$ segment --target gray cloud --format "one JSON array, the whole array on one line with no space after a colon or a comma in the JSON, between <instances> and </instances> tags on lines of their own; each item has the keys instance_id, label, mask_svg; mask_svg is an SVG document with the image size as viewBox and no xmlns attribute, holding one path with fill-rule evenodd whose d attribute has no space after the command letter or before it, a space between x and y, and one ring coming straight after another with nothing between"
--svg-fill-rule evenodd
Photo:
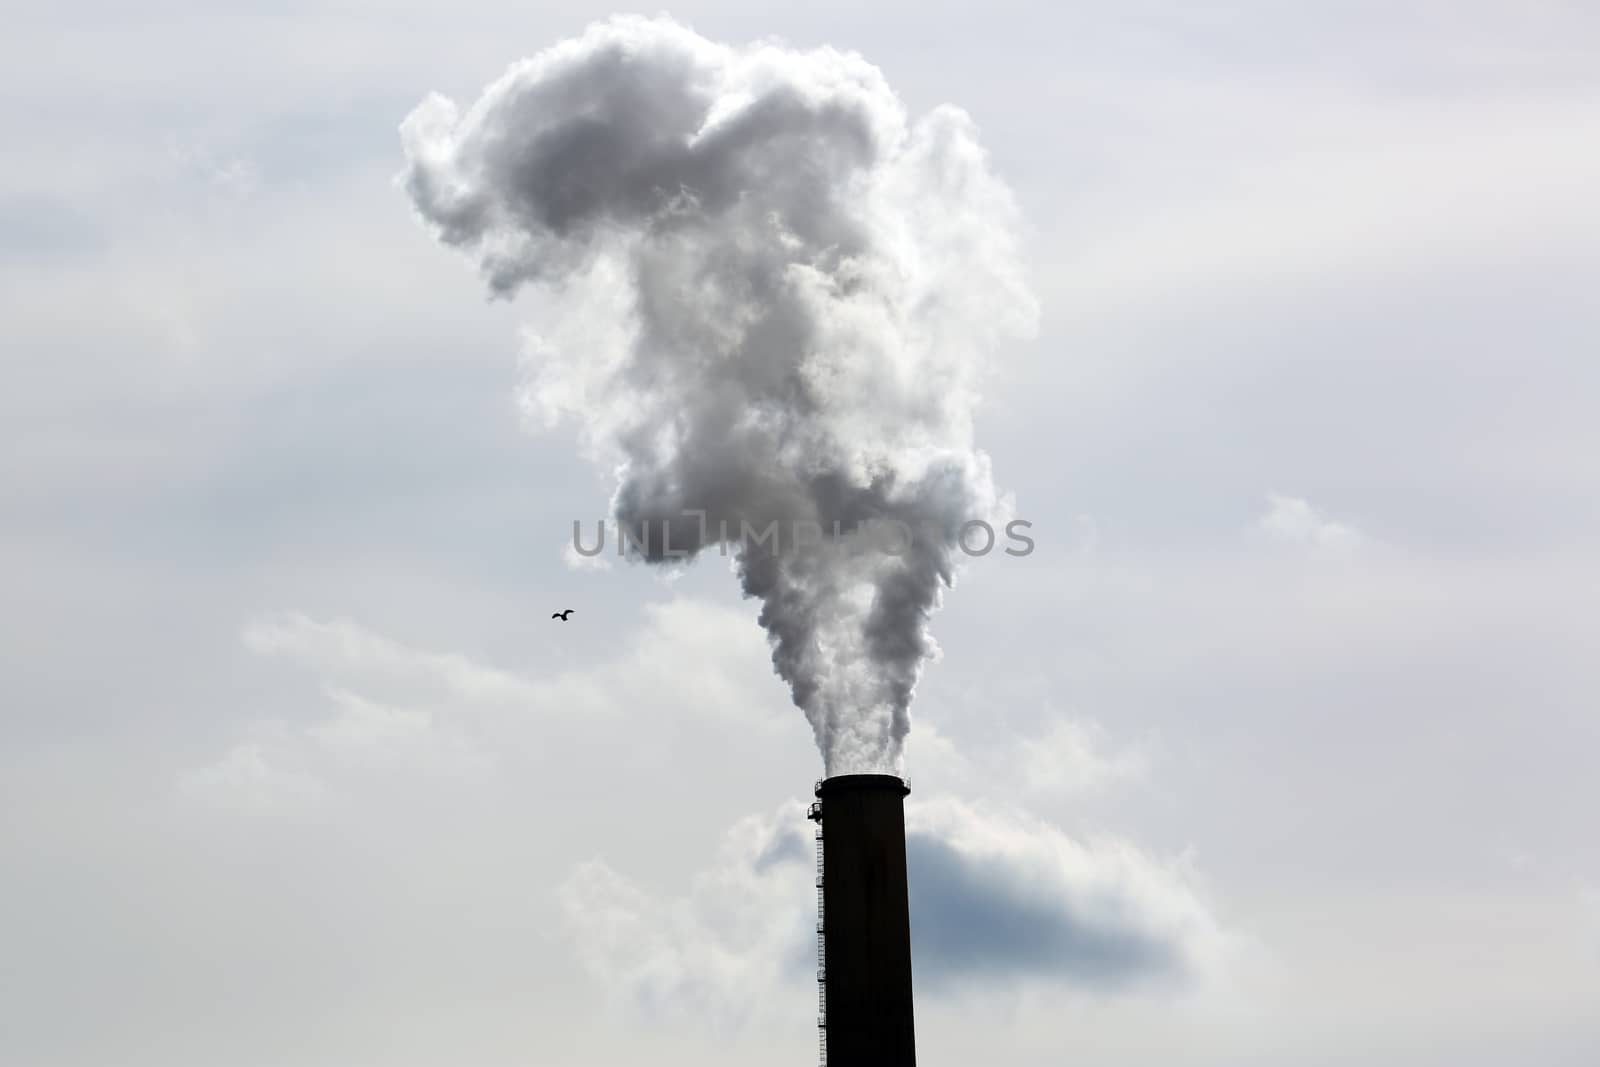
<instances>
[{"instance_id":1,"label":"gray cloud","mask_svg":"<svg viewBox=\"0 0 1600 1067\"><path fill-rule=\"evenodd\" d=\"M968 980L988 981L1031 977L1056 979L1088 989L1112 991L1144 983L1178 986L1207 977L1223 962L1227 939L1181 867L1159 862L1117 839L1084 842L1030 816L944 801L910 809L907 849L915 967L919 982L935 987Z\"/></svg>"},{"instance_id":2,"label":"gray cloud","mask_svg":"<svg viewBox=\"0 0 1600 1067\"><path fill-rule=\"evenodd\" d=\"M1182 967L1180 953L1175 945L1136 927L1105 923L1072 912L1071 901L1054 896L1052 886L1032 884L1015 870L993 868L966 856L932 834L908 835L907 852L918 978L936 985L954 978L1001 978L1027 974L1065 977L1090 986L1119 986L1134 979L1172 975Z\"/></svg>"}]
</instances>

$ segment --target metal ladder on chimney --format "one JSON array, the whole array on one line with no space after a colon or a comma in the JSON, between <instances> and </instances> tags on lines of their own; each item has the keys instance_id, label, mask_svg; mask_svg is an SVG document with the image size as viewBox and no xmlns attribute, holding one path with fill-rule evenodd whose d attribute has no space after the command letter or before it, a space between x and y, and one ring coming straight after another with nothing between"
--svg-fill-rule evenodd
<instances>
[{"instance_id":1,"label":"metal ladder on chimney","mask_svg":"<svg viewBox=\"0 0 1600 1067\"><path fill-rule=\"evenodd\" d=\"M817 909L817 921L816 925L818 1001L819 1067L827 1067L827 1001L824 896L824 833L820 815L820 803L813 805L808 814L818 822L815 830Z\"/></svg>"}]
</instances>

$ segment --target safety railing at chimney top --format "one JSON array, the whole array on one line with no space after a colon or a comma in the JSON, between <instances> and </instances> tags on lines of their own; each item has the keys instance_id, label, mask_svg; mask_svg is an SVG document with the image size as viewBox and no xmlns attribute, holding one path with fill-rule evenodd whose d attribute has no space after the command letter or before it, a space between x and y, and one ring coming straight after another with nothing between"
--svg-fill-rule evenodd
<instances>
[{"instance_id":1,"label":"safety railing at chimney top","mask_svg":"<svg viewBox=\"0 0 1600 1067\"><path fill-rule=\"evenodd\" d=\"M814 795L820 792L827 778L819 778L814 781ZM911 787L911 778L901 775L900 780L908 791ZM813 810L820 810L820 803L811 805Z\"/></svg>"}]
</instances>

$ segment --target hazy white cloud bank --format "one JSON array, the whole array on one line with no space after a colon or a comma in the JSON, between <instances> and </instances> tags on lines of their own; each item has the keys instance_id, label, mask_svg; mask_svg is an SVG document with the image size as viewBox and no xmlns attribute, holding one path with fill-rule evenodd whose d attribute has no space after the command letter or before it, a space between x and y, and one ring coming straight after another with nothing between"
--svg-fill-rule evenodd
<instances>
[{"instance_id":1,"label":"hazy white cloud bank","mask_svg":"<svg viewBox=\"0 0 1600 1067\"><path fill-rule=\"evenodd\" d=\"M748 716L761 680L764 654L760 633L742 613L726 607L682 598L646 605L643 622L594 664L541 674L505 669L462 654L415 648L351 620L324 620L293 612L261 616L242 628L241 643L256 656L279 661L315 679L321 693L319 710L286 709L286 714L249 723L247 734L213 762L187 771L179 781L184 793L262 809L303 804L348 781L352 772L389 771L432 777L514 772L537 751L560 745L564 738L610 733L643 737L665 724L719 724ZM685 661L716 665L701 677L686 677L680 668ZM752 719L743 726L758 733L763 726ZM636 715L639 708L652 709L648 719Z\"/></svg>"},{"instance_id":2,"label":"hazy white cloud bank","mask_svg":"<svg viewBox=\"0 0 1600 1067\"><path fill-rule=\"evenodd\" d=\"M181 776L180 796L246 813L301 812L405 789L480 791L493 781L525 778L538 750L561 752L584 732L624 736L647 746L660 730L708 725L725 744L745 749L766 727L748 713L752 676L763 668L760 632L737 610L682 598L649 606L643 624L600 662L543 675L492 665L468 655L417 648L349 620L323 620L292 612L260 616L242 629L246 649L313 678L321 690L314 712L259 721L216 759ZM1012 731L965 751L930 725L917 734L946 799L908 804L908 859L918 980L929 993L1034 981L1079 991L1183 990L1203 982L1223 967L1229 938L1211 912L1186 861L1165 861L1111 835L1076 837L1026 811L1030 801L1136 785L1148 771L1148 751L1119 744L1099 724L1062 717L1036 734ZM613 842L606 858L572 856L553 891L565 942L588 975L625 1008L686 1014L726 1028L787 1019L808 1005L814 955L813 843L800 798L740 820L728 830L710 863L675 890L632 877L649 859ZM701 664L700 677L684 678L686 662Z\"/></svg>"},{"instance_id":3,"label":"hazy white cloud bank","mask_svg":"<svg viewBox=\"0 0 1600 1067\"><path fill-rule=\"evenodd\" d=\"M810 1000L793 989L812 977L815 910L810 836L801 817L805 805L797 798L768 815L742 818L725 835L713 864L695 876L684 895L664 898L648 892L598 858L573 868L557 892L561 913L576 954L591 976L629 1007L693 1013L727 1026L765 1015L792 1016L807 1009Z\"/></svg>"},{"instance_id":4,"label":"hazy white cloud bank","mask_svg":"<svg viewBox=\"0 0 1600 1067\"><path fill-rule=\"evenodd\" d=\"M928 757L918 763L940 782L940 799L907 801L907 850L915 970L920 988L931 995L1018 990L1173 996L1204 989L1225 978L1241 943L1218 918L1189 857L1161 858L1112 833L1072 834L1031 812L1030 802L1133 784L1145 775L1150 755L1142 746L1117 746L1096 723L1059 719L1037 738L1017 732L967 754L925 723L916 734ZM559 892L566 929L592 977L630 1006L695 1010L723 1023L768 1015L767 1003L792 1007L813 977L815 900L811 880L815 847L797 797L767 815L750 815L729 829L713 861L678 894L655 896L600 859L573 868Z\"/></svg>"},{"instance_id":5,"label":"hazy white cloud bank","mask_svg":"<svg viewBox=\"0 0 1600 1067\"><path fill-rule=\"evenodd\" d=\"M1233 942L1210 909L1187 860L1163 861L1112 835L1083 841L1021 810L947 798L928 803L908 802L907 849L915 976L925 993L993 990L1032 981L1081 992L1179 994L1222 976ZM810 876L814 861L812 837L799 816L805 804L797 798L767 815L746 817L728 831L714 861L678 897L655 897L601 860L586 861L570 872L559 893L566 930L590 974L614 994L639 1007L697 1011L724 1023L769 1013L765 1005L805 1003L797 988L813 979L815 898Z\"/></svg>"},{"instance_id":6,"label":"hazy white cloud bank","mask_svg":"<svg viewBox=\"0 0 1600 1067\"><path fill-rule=\"evenodd\" d=\"M1370 544L1369 539L1356 527L1328 518L1303 498L1273 493L1268 495L1266 509L1257 521L1255 531L1273 545L1301 551L1323 558L1348 558Z\"/></svg>"},{"instance_id":7,"label":"hazy white cloud bank","mask_svg":"<svg viewBox=\"0 0 1600 1067\"><path fill-rule=\"evenodd\" d=\"M1143 82L1126 88L1138 98L1132 106L1162 115L1182 93L1184 109L1196 109L1163 143L1167 163L1183 157L1191 166L1181 193L1139 174L1117 189L1103 190L1095 212L1073 220L1078 241L1063 247L1061 289L1076 299L1055 309L1088 315L1146 307L1155 293L1171 308L1200 293L1210 296L1232 289L1269 292L1284 280L1299 281L1318 274L1387 273L1421 264L1448 265L1509 247L1531 248L1590 239L1589 228L1576 224L1600 167L1600 154L1580 132L1594 123L1597 101L1592 91L1553 94L1537 91L1495 93L1473 106L1448 106L1426 93L1410 98L1312 82L1269 94L1239 85ZM1218 126L1235 123L1248 133L1225 152L1216 152Z\"/></svg>"},{"instance_id":8,"label":"hazy white cloud bank","mask_svg":"<svg viewBox=\"0 0 1600 1067\"><path fill-rule=\"evenodd\" d=\"M1136 787L1147 781L1157 756L1157 740L1151 736L1128 741L1115 737L1095 719L1062 711L1046 698L1039 702L1040 721L1032 728L1008 726L983 717L992 710L974 696L970 704L940 720L962 729L959 742L931 719L918 720L915 733L913 769L918 780L924 777L967 796L1027 804L1108 794Z\"/></svg>"}]
</instances>

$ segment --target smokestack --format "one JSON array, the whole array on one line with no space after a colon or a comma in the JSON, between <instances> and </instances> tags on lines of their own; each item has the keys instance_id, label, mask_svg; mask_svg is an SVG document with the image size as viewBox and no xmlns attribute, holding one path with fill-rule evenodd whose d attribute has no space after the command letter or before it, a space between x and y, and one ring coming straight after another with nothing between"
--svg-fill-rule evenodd
<instances>
[{"instance_id":1,"label":"smokestack","mask_svg":"<svg viewBox=\"0 0 1600 1067\"><path fill-rule=\"evenodd\" d=\"M910 790L902 778L885 774L847 774L819 780L808 817L817 823L819 1033L822 1063L834 1067L915 1067L910 933L903 800Z\"/></svg>"}]
</instances>

